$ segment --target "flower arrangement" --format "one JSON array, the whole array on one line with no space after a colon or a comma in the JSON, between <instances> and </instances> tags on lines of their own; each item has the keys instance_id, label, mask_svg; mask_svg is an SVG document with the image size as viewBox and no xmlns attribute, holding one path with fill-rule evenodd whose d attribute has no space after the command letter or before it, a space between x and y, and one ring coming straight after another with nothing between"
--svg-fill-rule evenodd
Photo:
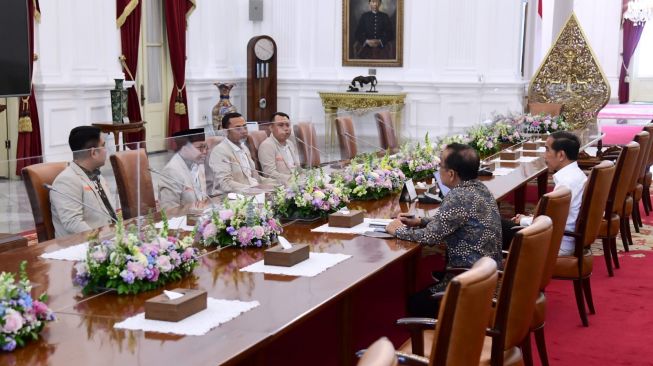
<instances>
[{"instance_id":1,"label":"flower arrangement","mask_svg":"<svg viewBox=\"0 0 653 366\"><path fill-rule=\"evenodd\" d=\"M254 197L245 197L232 201L226 200L220 209L216 209L201 219L199 224L194 231L194 235L204 246L216 245L222 247L234 245L242 248L254 246L255 247L270 246L282 230L280 223L274 218L273 213L267 202L260 208L254 201Z\"/></svg>"},{"instance_id":2,"label":"flower arrangement","mask_svg":"<svg viewBox=\"0 0 653 366\"><path fill-rule=\"evenodd\" d=\"M473 127L468 130L469 142L468 144L476 149L481 157L482 158L492 155L500 150L500 146L498 137L494 130L494 126L482 124Z\"/></svg>"},{"instance_id":3,"label":"flower arrangement","mask_svg":"<svg viewBox=\"0 0 653 366\"><path fill-rule=\"evenodd\" d=\"M427 132L425 137L423 146L419 141L413 148L408 144L404 145L401 150L401 154L402 158L399 163L399 167L407 178L411 178L415 180L421 180L431 176L437 168L439 162L439 158Z\"/></svg>"},{"instance_id":4,"label":"flower arrangement","mask_svg":"<svg viewBox=\"0 0 653 366\"><path fill-rule=\"evenodd\" d=\"M26 273L27 262L23 261L20 265L19 276L20 280L16 282L13 273L0 272L0 348L4 351L12 351L16 348L24 346L28 341L37 340L46 323L55 319L53 312L46 306L47 294L41 294L35 301L32 297L31 292L32 287Z\"/></svg>"},{"instance_id":5,"label":"flower arrangement","mask_svg":"<svg viewBox=\"0 0 653 366\"><path fill-rule=\"evenodd\" d=\"M346 188L350 190L350 198L359 200L378 199L398 190L401 188L406 178L401 169L391 166L389 154L380 159L374 155L363 155L358 158L351 161L351 164L346 168L342 176Z\"/></svg>"},{"instance_id":6,"label":"flower arrangement","mask_svg":"<svg viewBox=\"0 0 653 366\"><path fill-rule=\"evenodd\" d=\"M327 215L337 211L349 202L349 196L341 177L337 177L333 182L320 170L313 169L305 173L305 179L300 179L299 174L294 174L287 186L280 186L276 188L273 197L273 207L278 217L286 219L309 219L328 216Z\"/></svg>"},{"instance_id":7,"label":"flower arrangement","mask_svg":"<svg viewBox=\"0 0 653 366\"><path fill-rule=\"evenodd\" d=\"M528 114L517 117L515 123L524 133L531 134L547 134L559 131L567 130L571 127L569 125L562 116L553 117L549 115L541 114L535 115Z\"/></svg>"},{"instance_id":8,"label":"flower arrangement","mask_svg":"<svg viewBox=\"0 0 653 366\"><path fill-rule=\"evenodd\" d=\"M121 216L116 225L116 236L112 239L99 241L97 235L90 237L86 260L79 262L75 265L76 272L75 283L83 288L84 294L96 292L107 288L114 289L120 294L134 294L158 288L169 282L180 280L186 275L192 272L198 263L199 251L193 247L193 237L187 236L182 239L176 237L168 236L168 229L167 218L163 218L163 229L157 231L151 221L140 234L135 226L126 232Z\"/></svg>"}]
</instances>

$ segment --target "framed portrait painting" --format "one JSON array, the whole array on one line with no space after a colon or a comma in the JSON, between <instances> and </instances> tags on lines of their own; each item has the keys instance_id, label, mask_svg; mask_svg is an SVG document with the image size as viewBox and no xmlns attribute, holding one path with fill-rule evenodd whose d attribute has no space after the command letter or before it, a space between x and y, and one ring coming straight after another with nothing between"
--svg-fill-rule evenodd
<instances>
[{"instance_id":1,"label":"framed portrait painting","mask_svg":"<svg viewBox=\"0 0 653 366\"><path fill-rule=\"evenodd\" d=\"M343 0L343 21L342 60L343 66L403 67L403 0Z\"/></svg>"}]
</instances>

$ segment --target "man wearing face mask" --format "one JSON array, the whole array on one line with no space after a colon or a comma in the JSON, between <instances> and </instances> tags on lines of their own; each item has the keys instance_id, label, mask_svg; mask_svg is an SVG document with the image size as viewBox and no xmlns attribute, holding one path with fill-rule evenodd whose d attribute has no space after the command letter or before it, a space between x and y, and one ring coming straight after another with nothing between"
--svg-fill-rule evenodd
<instances>
[{"instance_id":1,"label":"man wearing face mask","mask_svg":"<svg viewBox=\"0 0 653 366\"><path fill-rule=\"evenodd\" d=\"M113 204L109 197L110 192L105 179L101 175L99 169L105 164L106 158L105 140L99 128L91 126L78 126L71 131L69 137L69 145L73 153L73 161L57 177L53 183L54 191L50 191L51 211L53 224L55 229L55 237L59 238L64 236L86 231L112 223L116 216ZM77 203L68 197L74 197ZM78 202L84 202L83 206Z\"/></svg>"},{"instance_id":2,"label":"man wearing face mask","mask_svg":"<svg viewBox=\"0 0 653 366\"><path fill-rule=\"evenodd\" d=\"M291 130L289 116L282 112L277 112L272 115L270 130L272 135L261 143L258 149L258 157L263 172L267 177L275 179L279 184L283 184L289 180L294 170L300 164L297 149L294 142L290 140Z\"/></svg>"},{"instance_id":3,"label":"man wearing face mask","mask_svg":"<svg viewBox=\"0 0 653 366\"><path fill-rule=\"evenodd\" d=\"M162 171L159 184L159 203L163 209L181 206L204 200L207 197L204 164L207 152L207 146L205 142L204 130L202 128L179 131L173 135L177 151Z\"/></svg>"},{"instance_id":4,"label":"man wearing face mask","mask_svg":"<svg viewBox=\"0 0 653 366\"><path fill-rule=\"evenodd\" d=\"M385 230L400 239L413 241L427 245L446 243L446 268L471 268L476 261L485 256L494 259L500 267L502 262L501 233L501 219L496 201L492 194L482 182L477 179L480 160L476 151L471 146L455 143L447 146L442 153L439 171L442 181L450 190L443 200L441 205L432 218L410 218L401 213L399 220L393 220ZM410 316L431 317L437 313L438 304L432 298L432 293L444 291L454 275L450 273L433 273L440 280L433 285L413 295L409 301Z\"/></svg>"},{"instance_id":5,"label":"man wearing face mask","mask_svg":"<svg viewBox=\"0 0 653 366\"><path fill-rule=\"evenodd\" d=\"M263 183L269 183L260 176L256 170L256 166L251 157L249 150L245 145L248 134L245 120L240 113L229 113L222 118L222 127L226 134L226 138L212 150L209 160L210 173L213 178L213 188L212 195L233 192L240 192Z\"/></svg>"}]
</instances>

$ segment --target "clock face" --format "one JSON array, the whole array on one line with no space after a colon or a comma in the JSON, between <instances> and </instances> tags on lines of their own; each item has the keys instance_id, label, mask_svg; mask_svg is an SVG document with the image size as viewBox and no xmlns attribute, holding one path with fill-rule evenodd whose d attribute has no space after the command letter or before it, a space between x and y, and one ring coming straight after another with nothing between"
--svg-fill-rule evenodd
<instances>
[{"instance_id":1,"label":"clock face","mask_svg":"<svg viewBox=\"0 0 653 366\"><path fill-rule=\"evenodd\" d=\"M261 38L255 43L254 50L256 57L261 60L266 61L270 59L274 54L274 46L271 40L266 38Z\"/></svg>"}]
</instances>

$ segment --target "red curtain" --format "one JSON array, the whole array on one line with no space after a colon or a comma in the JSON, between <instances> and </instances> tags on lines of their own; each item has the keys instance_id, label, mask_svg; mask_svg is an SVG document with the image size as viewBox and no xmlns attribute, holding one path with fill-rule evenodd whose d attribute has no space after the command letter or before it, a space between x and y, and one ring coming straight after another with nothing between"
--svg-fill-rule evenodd
<instances>
[{"instance_id":1,"label":"red curtain","mask_svg":"<svg viewBox=\"0 0 653 366\"><path fill-rule=\"evenodd\" d=\"M189 128L189 120L187 112L187 99L185 85L186 38L187 17L194 8L194 0L164 0L165 8L166 27L171 65L175 85L173 87L170 100L169 110L168 137L177 132ZM178 114L175 107L176 102L182 102L186 110L186 113ZM178 100L178 96L182 99Z\"/></svg>"},{"instance_id":2,"label":"red curtain","mask_svg":"<svg viewBox=\"0 0 653 366\"><path fill-rule=\"evenodd\" d=\"M638 26L631 21L626 19L623 23L623 62L620 73L618 93L620 103L623 104L629 102L629 83L626 82L627 68L629 67L631 58L634 53L646 23L644 23Z\"/></svg>"},{"instance_id":3,"label":"red curtain","mask_svg":"<svg viewBox=\"0 0 653 366\"><path fill-rule=\"evenodd\" d=\"M34 164L40 163L42 152L40 126L34 88L32 85L31 96L20 99L19 106L19 116L28 108L29 117L31 118L32 132L20 132L18 136L16 157L18 161L16 167L16 174L20 175L22 168ZM29 39L30 53L33 63L34 59L34 19L40 19L40 9L38 0L24 0L28 3L29 19ZM32 79L34 66L30 71L30 80ZM24 99L28 99L28 104L23 103Z\"/></svg>"},{"instance_id":4,"label":"red curtain","mask_svg":"<svg viewBox=\"0 0 653 366\"><path fill-rule=\"evenodd\" d=\"M120 29L121 37L121 46L122 54L120 57L126 80L135 80L137 70L141 20L141 5L139 0L116 0L117 4L117 25ZM137 86L135 85L128 89L128 115L130 122L138 122L142 121L140 106L140 101L136 90ZM142 132L126 134L124 137L127 144L134 143L145 140L145 134Z\"/></svg>"}]
</instances>

